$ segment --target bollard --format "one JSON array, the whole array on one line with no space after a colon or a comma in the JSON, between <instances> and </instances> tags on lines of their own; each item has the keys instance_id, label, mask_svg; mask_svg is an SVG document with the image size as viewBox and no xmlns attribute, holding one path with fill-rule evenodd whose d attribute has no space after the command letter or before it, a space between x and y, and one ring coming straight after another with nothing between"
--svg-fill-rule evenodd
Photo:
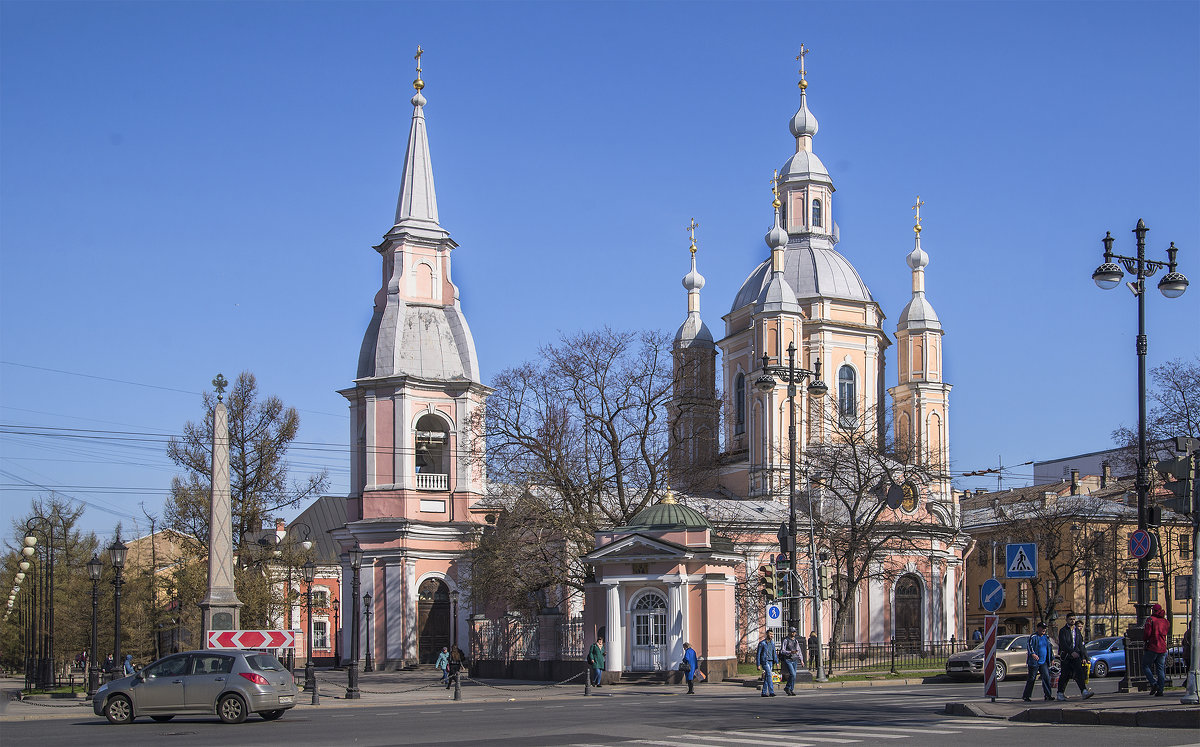
<instances>
[{"instance_id":1,"label":"bollard","mask_svg":"<svg viewBox=\"0 0 1200 747\"><path fill-rule=\"evenodd\" d=\"M590 696L590 689L591 685L590 681L592 673L592 670L589 668L585 670L584 696Z\"/></svg>"},{"instance_id":2,"label":"bollard","mask_svg":"<svg viewBox=\"0 0 1200 747\"><path fill-rule=\"evenodd\" d=\"M319 706L320 702L319 695L319 685L316 680L314 675L313 683L311 701L311 705L315 706Z\"/></svg>"},{"instance_id":3,"label":"bollard","mask_svg":"<svg viewBox=\"0 0 1200 747\"><path fill-rule=\"evenodd\" d=\"M457 672L454 676L453 687L453 700L457 701L461 701L461 693L459 675Z\"/></svg>"},{"instance_id":4,"label":"bollard","mask_svg":"<svg viewBox=\"0 0 1200 747\"><path fill-rule=\"evenodd\" d=\"M896 639L894 635L891 640L891 664L890 673L894 675L897 674L895 658L896 656Z\"/></svg>"}]
</instances>

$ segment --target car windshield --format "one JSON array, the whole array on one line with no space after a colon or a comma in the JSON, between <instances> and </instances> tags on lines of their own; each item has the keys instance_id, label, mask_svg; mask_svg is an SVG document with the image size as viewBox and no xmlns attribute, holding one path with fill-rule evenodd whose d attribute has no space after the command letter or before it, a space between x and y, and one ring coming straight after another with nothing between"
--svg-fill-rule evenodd
<instances>
[{"instance_id":1,"label":"car windshield","mask_svg":"<svg viewBox=\"0 0 1200 747\"><path fill-rule=\"evenodd\" d=\"M1086 644L1085 650L1091 652L1106 650L1118 639L1109 637L1109 638L1097 639Z\"/></svg>"},{"instance_id":2,"label":"car windshield","mask_svg":"<svg viewBox=\"0 0 1200 747\"><path fill-rule=\"evenodd\" d=\"M1007 650L1010 644L1017 639L1023 637L1018 635L1005 635L996 637L996 646L997 650ZM981 641L974 646L971 650L984 650L986 647L986 641Z\"/></svg>"},{"instance_id":3,"label":"car windshield","mask_svg":"<svg viewBox=\"0 0 1200 747\"><path fill-rule=\"evenodd\" d=\"M272 655L268 654L253 654L246 657L248 664L254 669L258 671L282 671L286 668Z\"/></svg>"}]
</instances>

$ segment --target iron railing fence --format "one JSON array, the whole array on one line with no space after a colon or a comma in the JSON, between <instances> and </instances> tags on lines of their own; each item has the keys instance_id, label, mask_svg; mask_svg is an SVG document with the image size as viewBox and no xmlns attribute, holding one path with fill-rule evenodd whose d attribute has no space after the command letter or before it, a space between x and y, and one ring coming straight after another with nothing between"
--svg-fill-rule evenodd
<instances>
[{"instance_id":1,"label":"iron railing fence","mask_svg":"<svg viewBox=\"0 0 1200 747\"><path fill-rule=\"evenodd\" d=\"M506 616L497 620L473 620L470 631L470 650L469 655L472 660L506 661L537 659L539 654L539 623L535 620L527 620L517 617Z\"/></svg>"},{"instance_id":2,"label":"iron railing fence","mask_svg":"<svg viewBox=\"0 0 1200 747\"><path fill-rule=\"evenodd\" d=\"M948 656L971 648L976 644L968 641L947 640L923 641L897 639L892 641L872 643L839 643L833 646L827 645L822 647L829 667L834 673L843 673L904 670L944 669Z\"/></svg>"},{"instance_id":3,"label":"iron railing fence","mask_svg":"<svg viewBox=\"0 0 1200 747\"><path fill-rule=\"evenodd\" d=\"M559 660L582 660L586 658L587 650L591 647L585 637L583 620L579 618L575 619L564 619L557 620L556 629L556 648Z\"/></svg>"}]
</instances>

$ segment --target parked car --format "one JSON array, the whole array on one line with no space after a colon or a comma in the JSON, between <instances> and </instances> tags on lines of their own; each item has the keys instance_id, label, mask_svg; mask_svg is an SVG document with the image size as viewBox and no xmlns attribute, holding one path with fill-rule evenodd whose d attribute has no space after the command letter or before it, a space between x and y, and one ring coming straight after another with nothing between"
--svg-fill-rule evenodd
<instances>
[{"instance_id":1,"label":"parked car","mask_svg":"<svg viewBox=\"0 0 1200 747\"><path fill-rule=\"evenodd\" d=\"M164 723L177 715L217 715L224 723L241 723L251 713L257 713L266 720L276 720L294 706L298 690L289 671L272 655L253 651L231 650L201 650L170 655L152 663L136 674L112 681L100 687L93 697L93 709L97 716L105 716L110 723L127 724L141 716L147 716Z\"/></svg>"},{"instance_id":2,"label":"parked car","mask_svg":"<svg viewBox=\"0 0 1200 747\"><path fill-rule=\"evenodd\" d=\"M1168 648L1165 663L1165 669L1168 675L1175 674L1186 674L1189 664L1183 654L1183 649L1182 644Z\"/></svg>"},{"instance_id":3,"label":"parked car","mask_svg":"<svg viewBox=\"0 0 1200 747\"><path fill-rule=\"evenodd\" d=\"M1096 639L1087 643L1085 648L1090 668L1090 677L1103 678L1112 673L1123 673L1126 669L1125 649L1123 637L1115 636Z\"/></svg>"},{"instance_id":4,"label":"parked car","mask_svg":"<svg viewBox=\"0 0 1200 747\"><path fill-rule=\"evenodd\" d=\"M996 636L996 682L1002 681L1010 674L1027 674L1026 660L1027 654L1028 634ZM947 659L946 674L952 678L983 677L983 668L986 649L983 641L971 649L953 654ZM1055 646L1052 640L1051 644L1052 658Z\"/></svg>"}]
</instances>

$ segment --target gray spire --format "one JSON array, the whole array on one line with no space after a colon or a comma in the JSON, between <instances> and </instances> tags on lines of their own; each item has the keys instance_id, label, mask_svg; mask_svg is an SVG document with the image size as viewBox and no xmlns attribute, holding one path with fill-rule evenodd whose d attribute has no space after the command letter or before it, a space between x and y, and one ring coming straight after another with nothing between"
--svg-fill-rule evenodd
<instances>
[{"instance_id":1,"label":"gray spire","mask_svg":"<svg viewBox=\"0 0 1200 747\"><path fill-rule=\"evenodd\" d=\"M394 229L405 229L445 236L446 232L440 227L434 183L423 108L427 101L422 94L423 82L419 79L413 84L419 86L411 100L414 110L405 158Z\"/></svg>"},{"instance_id":2,"label":"gray spire","mask_svg":"<svg viewBox=\"0 0 1200 747\"><path fill-rule=\"evenodd\" d=\"M920 223L919 206L924 204L918 196L918 205L914 206L918 211L917 223L914 227L915 238L913 251L907 256L906 261L912 271L912 297L901 313L897 325L897 330L915 332L927 330L942 331L939 318L925 295L924 269L929 263L928 254L922 249L920 236L922 228Z\"/></svg>"}]
</instances>

